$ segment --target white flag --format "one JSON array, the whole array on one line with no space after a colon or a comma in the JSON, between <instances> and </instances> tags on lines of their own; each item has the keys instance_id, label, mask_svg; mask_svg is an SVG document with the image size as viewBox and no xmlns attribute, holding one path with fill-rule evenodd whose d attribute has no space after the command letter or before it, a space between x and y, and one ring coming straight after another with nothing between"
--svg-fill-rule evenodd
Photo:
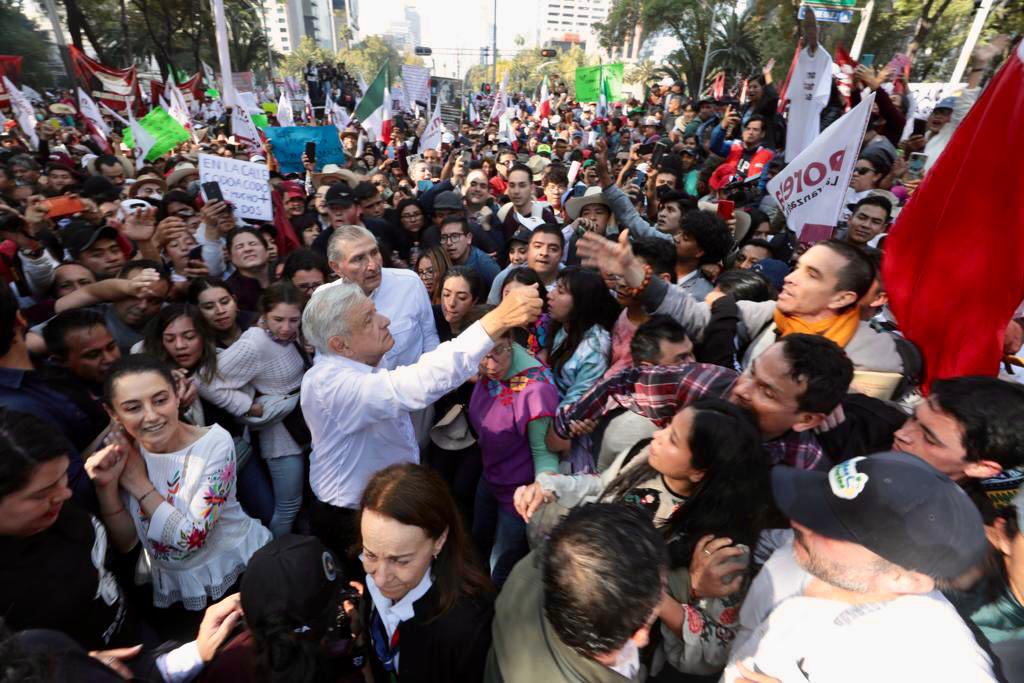
<instances>
[{"instance_id":1,"label":"white flag","mask_svg":"<svg viewBox=\"0 0 1024 683\"><path fill-rule=\"evenodd\" d=\"M439 149L441 144L441 139L444 129L444 125L441 116L441 109L440 100L437 101L433 115L427 124L420 138L419 147L421 150L430 149Z\"/></svg>"},{"instance_id":2,"label":"white flag","mask_svg":"<svg viewBox=\"0 0 1024 683\"><path fill-rule=\"evenodd\" d=\"M231 130L232 134L236 137L254 145L258 146L261 140L259 135L258 130L249 113L244 107L236 107L232 109Z\"/></svg>"},{"instance_id":3,"label":"white flag","mask_svg":"<svg viewBox=\"0 0 1024 683\"><path fill-rule=\"evenodd\" d=\"M37 121L32 105L21 91L9 80L7 76L3 76L3 82L10 98L12 111L22 130L30 139L33 150L38 149L39 141L36 132Z\"/></svg>"},{"instance_id":4,"label":"white flag","mask_svg":"<svg viewBox=\"0 0 1024 683\"><path fill-rule=\"evenodd\" d=\"M91 98L80 86L78 89L78 98L79 110L83 116L89 120L104 138L108 138L110 131L109 127L104 120L96 104Z\"/></svg>"},{"instance_id":5,"label":"white flag","mask_svg":"<svg viewBox=\"0 0 1024 683\"><path fill-rule=\"evenodd\" d=\"M201 62L202 67L204 74L205 81L208 88L216 88L216 80L215 76L214 71L209 65L204 62Z\"/></svg>"},{"instance_id":6,"label":"white flag","mask_svg":"<svg viewBox=\"0 0 1024 683\"><path fill-rule=\"evenodd\" d=\"M429 106L429 90L430 73L428 67L403 64L402 69L403 92L405 96L406 109L411 111L414 103L418 101L425 106Z\"/></svg>"},{"instance_id":7,"label":"white flag","mask_svg":"<svg viewBox=\"0 0 1024 683\"><path fill-rule=\"evenodd\" d=\"M329 100L327 105L331 120L339 132L343 132L348 125L351 119L347 111L333 100Z\"/></svg>"},{"instance_id":8,"label":"white flag","mask_svg":"<svg viewBox=\"0 0 1024 683\"><path fill-rule=\"evenodd\" d=\"M787 219L788 226L803 241L816 241L830 234L837 224L846 196L848 186L876 95L872 92L856 107L834 122L767 184L768 193L775 197ZM806 229L808 238L802 239Z\"/></svg>"},{"instance_id":9,"label":"white flag","mask_svg":"<svg viewBox=\"0 0 1024 683\"><path fill-rule=\"evenodd\" d=\"M503 115L507 108L507 99L506 95L508 75L507 72L503 77L498 91L495 95L490 117L491 120L498 119Z\"/></svg>"},{"instance_id":10,"label":"white flag","mask_svg":"<svg viewBox=\"0 0 1024 683\"><path fill-rule=\"evenodd\" d=\"M29 86L24 84L21 89L23 93L31 102L38 103L43 103L44 101L42 95Z\"/></svg>"},{"instance_id":11,"label":"white flag","mask_svg":"<svg viewBox=\"0 0 1024 683\"><path fill-rule=\"evenodd\" d=\"M129 121L129 126L132 133L133 141L133 155L136 161L136 170L142 168L145 164L145 157L156 142L155 137L135 120L130 108L128 109Z\"/></svg>"},{"instance_id":12,"label":"white flag","mask_svg":"<svg viewBox=\"0 0 1024 683\"><path fill-rule=\"evenodd\" d=\"M290 127L295 125L293 115L292 107L290 101L283 92L279 98L277 113L276 115L279 125L283 127Z\"/></svg>"},{"instance_id":13,"label":"white flag","mask_svg":"<svg viewBox=\"0 0 1024 683\"><path fill-rule=\"evenodd\" d=\"M468 103L467 119L470 124L475 125L479 123L480 119L478 114L472 103L472 98Z\"/></svg>"}]
</instances>

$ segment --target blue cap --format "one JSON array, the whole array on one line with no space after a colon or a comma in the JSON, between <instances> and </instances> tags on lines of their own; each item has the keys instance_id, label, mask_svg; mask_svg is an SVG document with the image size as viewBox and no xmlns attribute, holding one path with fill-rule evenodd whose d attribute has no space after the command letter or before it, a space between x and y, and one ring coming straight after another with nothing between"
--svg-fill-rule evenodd
<instances>
[{"instance_id":1,"label":"blue cap","mask_svg":"<svg viewBox=\"0 0 1024 683\"><path fill-rule=\"evenodd\" d=\"M783 261L775 259L764 259L754 264L752 270L761 274L772 284L777 291L781 291L784 284L784 278L790 271L789 267Z\"/></svg>"},{"instance_id":2,"label":"blue cap","mask_svg":"<svg viewBox=\"0 0 1024 683\"><path fill-rule=\"evenodd\" d=\"M948 109L952 110L955 106L957 98L953 96L949 96L942 99L935 105L933 109Z\"/></svg>"}]
</instances>

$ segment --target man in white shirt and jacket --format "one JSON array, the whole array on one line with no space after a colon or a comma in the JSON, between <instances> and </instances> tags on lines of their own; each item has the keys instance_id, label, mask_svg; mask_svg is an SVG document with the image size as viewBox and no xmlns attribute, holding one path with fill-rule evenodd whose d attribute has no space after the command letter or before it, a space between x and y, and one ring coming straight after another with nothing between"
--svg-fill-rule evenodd
<instances>
[{"instance_id":1,"label":"man in white shirt and jacket","mask_svg":"<svg viewBox=\"0 0 1024 683\"><path fill-rule=\"evenodd\" d=\"M454 339L424 354L414 363L391 369L381 363L396 343L389 329L391 321L377 309L375 301L357 283L341 281L318 287L303 312L303 330L307 340L317 349L316 362L303 378L301 396L303 414L311 432L310 483L317 500L312 513L313 532L343 558L356 536L355 517L366 483L375 472L393 464L419 461L419 449L409 413L424 409L478 372L479 363L508 329L524 325L539 317L542 303L534 289L516 290L494 309Z\"/></svg>"}]
</instances>

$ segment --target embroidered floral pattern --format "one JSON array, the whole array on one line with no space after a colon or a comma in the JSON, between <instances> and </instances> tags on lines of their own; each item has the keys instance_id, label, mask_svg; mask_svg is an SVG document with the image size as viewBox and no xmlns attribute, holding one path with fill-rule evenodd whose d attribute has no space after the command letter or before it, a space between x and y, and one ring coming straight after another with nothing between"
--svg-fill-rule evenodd
<instances>
[{"instance_id":1,"label":"embroidered floral pattern","mask_svg":"<svg viewBox=\"0 0 1024 683\"><path fill-rule=\"evenodd\" d=\"M493 380L488 380L487 388L490 396L498 399L503 406L511 405L514 393L523 391L533 382L541 382L554 385L554 379L549 369L542 366L530 367L505 381Z\"/></svg>"},{"instance_id":2,"label":"embroidered floral pattern","mask_svg":"<svg viewBox=\"0 0 1024 683\"><path fill-rule=\"evenodd\" d=\"M164 561L184 560L203 548L219 517L222 508L228 502L234 483L236 472L236 465L233 458L218 472L207 478L204 491L200 494L203 506L200 512L200 519L190 519L186 512L176 511L169 520L161 535L161 542L151 542L151 552L156 559ZM173 505L174 495L180 493L182 484L181 474L179 470L167 483L168 490L167 501ZM145 520L144 526L148 527L149 520Z\"/></svg>"}]
</instances>

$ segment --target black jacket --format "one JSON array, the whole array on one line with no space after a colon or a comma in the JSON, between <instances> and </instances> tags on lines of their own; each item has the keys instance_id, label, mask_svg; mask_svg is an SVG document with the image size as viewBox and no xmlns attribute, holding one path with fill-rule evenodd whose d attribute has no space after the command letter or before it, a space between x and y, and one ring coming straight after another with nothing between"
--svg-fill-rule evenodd
<instances>
[{"instance_id":1,"label":"black jacket","mask_svg":"<svg viewBox=\"0 0 1024 683\"><path fill-rule=\"evenodd\" d=\"M491 642L491 623L494 615L493 600L487 597L460 597L448 611L438 617L438 592L435 584L414 605L414 617L400 624L399 681L403 683L425 683L474 682L482 680L487 655ZM368 658L376 681L388 681L389 677L377 658L372 643L367 643ZM362 621L368 631L371 617L372 601L367 593L361 603Z\"/></svg>"}]
</instances>

